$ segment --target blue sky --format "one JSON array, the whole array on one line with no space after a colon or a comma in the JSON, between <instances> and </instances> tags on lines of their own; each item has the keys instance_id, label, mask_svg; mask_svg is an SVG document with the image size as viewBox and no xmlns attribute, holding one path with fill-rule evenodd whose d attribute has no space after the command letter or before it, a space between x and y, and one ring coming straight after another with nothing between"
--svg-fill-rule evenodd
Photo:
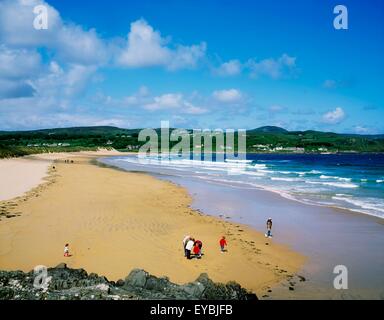
<instances>
[{"instance_id":1,"label":"blue sky","mask_svg":"<svg viewBox=\"0 0 384 320\"><path fill-rule=\"evenodd\" d=\"M12 130L91 125L112 125L129 128L146 127L158 127L161 120L169 120L171 126L190 128L253 128L265 125L278 125L290 130L305 130L310 129L357 133L384 133L384 60L384 1L330 1L326 0L290 1L175 1L150 1L0 0L0 130ZM348 8L348 30L336 30L333 25L333 8L340 3ZM33 29L33 7L43 4L48 11L48 30Z\"/></svg>"}]
</instances>

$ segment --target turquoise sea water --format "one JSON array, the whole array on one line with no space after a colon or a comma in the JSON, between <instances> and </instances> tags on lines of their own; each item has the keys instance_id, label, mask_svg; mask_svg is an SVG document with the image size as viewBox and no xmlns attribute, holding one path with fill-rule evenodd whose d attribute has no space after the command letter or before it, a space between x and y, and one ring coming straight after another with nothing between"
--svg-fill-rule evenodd
<instances>
[{"instance_id":1,"label":"turquoise sea water","mask_svg":"<svg viewBox=\"0 0 384 320\"><path fill-rule=\"evenodd\" d=\"M339 207L379 217L384 219L384 155L379 154L247 154L246 159L217 161L204 161L194 160L189 157L172 156L168 157L149 157L141 159L135 156L115 157L103 160L106 163L130 170L137 170L202 180L208 183L225 184L240 188L263 189L278 193L284 197L309 204Z\"/></svg>"}]
</instances>

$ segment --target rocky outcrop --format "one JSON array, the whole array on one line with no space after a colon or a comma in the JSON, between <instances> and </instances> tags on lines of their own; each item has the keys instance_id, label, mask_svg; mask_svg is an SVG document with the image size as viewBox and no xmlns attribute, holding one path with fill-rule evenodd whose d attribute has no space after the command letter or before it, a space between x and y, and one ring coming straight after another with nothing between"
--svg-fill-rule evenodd
<instances>
[{"instance_id":1,"label":"rocky outcrop","mask_svg":"<svg viewBox=\"0 0 384 320\"><path fill-rule=\"evenodd\" d=\"M208 274L202 274L193 282L181 285L170 282L167 277L156 277L140 269L134 269L124 280L110 281L106 278L93 273L88 274L84 269L70 269L63 263L54 268L49 268L43 282L38 277L33 271L26 273L19 271L0 271L0 299L41 300L91 300L95 299L118 300L166 299L177 300L205 300L209 299L222 300L252 300L257 299L256 295L247 291L234 281L226 284L216 283L209 279Z\"/></svg>"}]
</instances>

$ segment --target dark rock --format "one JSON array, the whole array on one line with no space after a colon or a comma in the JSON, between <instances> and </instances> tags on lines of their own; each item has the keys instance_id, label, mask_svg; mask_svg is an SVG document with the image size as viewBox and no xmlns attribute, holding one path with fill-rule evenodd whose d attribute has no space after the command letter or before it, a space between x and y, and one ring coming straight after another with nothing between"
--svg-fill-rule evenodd
<instances>
[{"instance_id":1,"label":"dark rock","mask_svg":"<svg viewBox=\"0 0 384 320\"><path fill-rule=\"evenodd\" d=\"M12 299L27 300L47 299L48 300L65 300L124 299L198 299L205 300L209 299L220 300L244 300L257 299L256 295L243 289L240 285L234 282L230 282L226 284L219 283L215 283L209 278L207 274L201 274L196 281L181 285L174 284L166 277L157 278L140 269L136 269L132 270L125 280L120 279L116 283L94 273L89 274L83 269L70 269L63 263L56 267L48 269L48 274L49 280L45 285L40 288L35 288L33 284L34 276L33 270L28 273L20 271L0 271L0 300L8 300Z\"/></svg>"},{"instance_id":2,"label":"dark rock","mask_svg":"<svg viewBox=\"0 0 384 320\"><path fill-rule=\"evenodd\" d=\"M116 286L119 287L120 287L124 285L125 284L124 280L120 279L118 281L117 279Z\"/></svg>"},{"instance_id":3,"label":"dark rock","mask_svg":"<svg viewBox=\"0 0 384 320\"><path fill-rule=\"evenodd\" d=\"M125 286L139 287L144 288L147 281L147 279L148 273L143 270L139 269L135 269L130 272L130 274L126 277L125 282Z\"/></svg>"}]
</instances>

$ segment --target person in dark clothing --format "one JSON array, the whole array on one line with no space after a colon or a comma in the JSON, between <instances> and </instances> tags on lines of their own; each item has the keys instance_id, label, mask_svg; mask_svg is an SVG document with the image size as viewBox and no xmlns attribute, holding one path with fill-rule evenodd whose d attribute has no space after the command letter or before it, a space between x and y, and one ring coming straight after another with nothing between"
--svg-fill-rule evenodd
<instances>
[{"instance_id":1,"label":"person in dark clothing","mask_svg":"<svg viewBox=\"0 0 384 320\"><path fill-rule=\"evenodd\" d=\"M267 229L267 233L265 235L266 237L271 238L272 236L271 230L272 228L272 218L268 218L266 223Z\"/></svg>"}]
</instances>

